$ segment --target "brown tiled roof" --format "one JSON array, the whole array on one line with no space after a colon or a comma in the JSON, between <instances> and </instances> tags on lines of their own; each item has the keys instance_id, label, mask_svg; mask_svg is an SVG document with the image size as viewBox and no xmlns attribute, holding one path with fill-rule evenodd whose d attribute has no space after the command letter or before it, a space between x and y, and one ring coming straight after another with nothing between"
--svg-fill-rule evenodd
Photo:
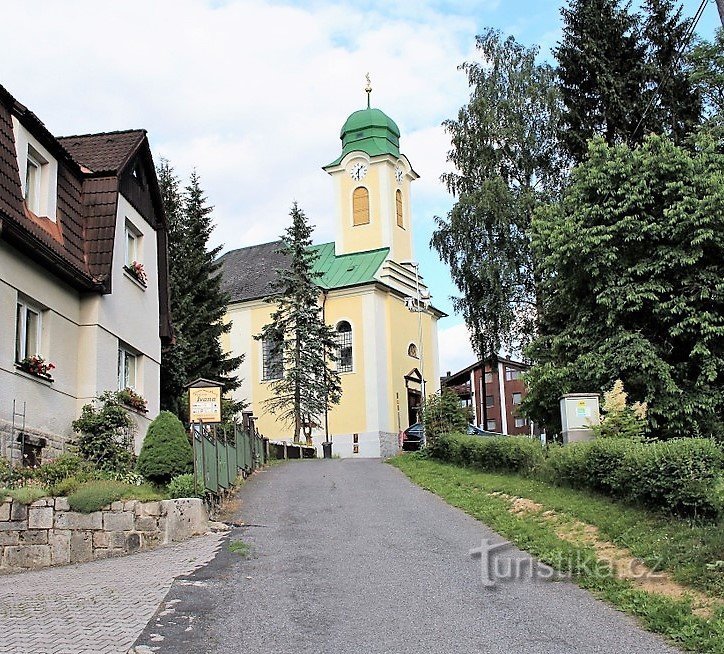
<instances>
[{"instance_id":1,"label":"brown tiled roof","mask_svg":"<svg viewBox=\"0 0 724 654\"><path fill-rule=\"evenodd\" d=\"M146 137L146 130L130 130L92 134L58 137L58 141L77 163L96 174L108 173L113 174L118 173L133 155Z\"/></svg>"},{"instance_id":2,"label":"brown tiled roof","mask_svg":"<svg viewBox=\"0 0 724 654\"><path fill-rule=\"evenodd\" d=\"M161 198L145 131L139 130L67 137L57 140L37 117L0 85L0 237L10 243L78 289L109 293L110 287L119 190L124 184L124 195L157 232L159 269L160 335L165 341L172 338L168 300L165 220ZM57 214L54 221L46 217L37 217L28 211L22 196L12 123L13 114L58 161L57 198ZM132 161L142 164L148 178L143 187L129 183Z\"/></svg>"}]
</instances>

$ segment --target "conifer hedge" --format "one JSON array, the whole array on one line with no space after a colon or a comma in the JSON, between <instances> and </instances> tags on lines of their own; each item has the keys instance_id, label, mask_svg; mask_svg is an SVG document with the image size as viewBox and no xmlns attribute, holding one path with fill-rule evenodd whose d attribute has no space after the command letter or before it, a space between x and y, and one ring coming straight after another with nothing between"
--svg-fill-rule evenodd
<instances>
[{"instance_id":1,"label":"conifer hedge","mask_svg":"<svg viewBox=\"0 0 724 654\"><path fill-rule=\"evenodd\" d=\"M152 422L149 427L136 466L137 472L150 481L160 484L166 484L175 476L186 473L191 472L193 468L193 451L185 430L180 420L172 413L168 411L162 411Z\"/></svg>"}]
</instances>

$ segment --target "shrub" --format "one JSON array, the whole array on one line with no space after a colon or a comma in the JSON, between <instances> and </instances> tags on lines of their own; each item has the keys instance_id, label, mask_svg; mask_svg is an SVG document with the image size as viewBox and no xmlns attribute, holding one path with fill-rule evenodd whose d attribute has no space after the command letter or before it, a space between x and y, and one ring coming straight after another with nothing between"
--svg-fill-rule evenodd
<instances>
[{"instance_id":1,"label":"shrub","mask_svg":"<svg viewBox=\"0 0 724 654\"><path fill-rule=\"evenodd\" d=\"M431 450L433 456L442 460L487 471L515 472L525 474L529 474L537 468L543 461L543 449L538 441L523 437L489 437L456 435L440 435Z\"/></svg>"},{"instance_id":2,"label":"shrub","mask_svg":"<svg viewBox=\"0 0 724 654\"><path fill-rule=\"evenodd\" d=\"M611 390L604 393L603 414L599 425L595 425L591 428L597 437L612 438L628 438L638 440L642 439L647 427L646 419L647 407L646 403L635 402L632 406L627 404L628 395L624 389L623 382L619 379L614 384Z\"/></svg>"},{"instance_id":3,"label":"shrub","mask_svg":"<svg viewBox=\"0 0 724 654\"><path fill-rule=\"evenodd\" d=\"M196 489L194 481L194 475L191 473L185 473L174 477L168 485L167 490L169 497L173 499L178 498L202 497L201 489Z\"/></svg>"},{"instance_id":4,"label":"shrub","mask_svg":"<svg viewBox=\"0 0 724 654\"><path fill-rule=\"evenodd\" d=\"M81 484L82 482L75 477L68 477L59 481L48 489L50 495L54 497L66 497L73 493Z\"/></svg>"},{"instance_id":5,"label":"shrub","mask_svg":"<svg viewBox=\"0 0 724 654\"><path fill-rule=\"evenodd\" d=\"M80 434L76 444L80 456L102 470L111 471L125 471L130 469L133 457L131 450L132 435L134 424L123 405L117 392L106 392L101 394L95 403L87 404L82 407L81 416L72 423L73 429Z\"/></svg>"},{"instance_id":6,"label":"shrub","mask_svg":"<svg viewBox=\"0 0 724 654\"><path fill-rule=\"evenodd\" d=\"M31 504L37 500L48 496L47 490L39 486L29 485L10 491L9 494L14 500L27 505Z\"/></svg>"},{"instance_id":7,"label":"shrub","mask_svg":"<svg viewBox=\"0 0 724 654\"><path fill-rule=\"evenodd\" d=\"M677 515L715 517L724 507L719 491L724 467L724 454L714 443L705 439L688 438L646 443L629 440L604 438L587 443L576 443L563 447L551 448L541 474L547 481L562 485L593 490L655 510L664 510Z\"/></svg>"},{"instance_id":8,"label":"shrub","mask_svg":"<svg viewBox=\"0 0 724 654\"><path fill-rule=\"evenodd\" d=\"M422 420L428 445L433 445L437 437L444 434L465 433L470 419L470 409L461 406L459 396L449 388L445 388L438 394L433 395L427 398L423 409Z\"/></svg>"},{"instance_id":9,"label":"shrub","mask_svg":"<svg viewBox=\"0 0 724 654\"><path fill-rule=\"evenodd\" d=\"M136 499L142 501L153 501L165 499L164 495L160 493L148 484L137 486L114 480L97 480L84 483L68 496L70 508L74 511L89 513L100 510L114 501Z\"/></svg>"},{"instance_id":10,"label":"shrub","mask_svg":"<svg viewBox=\"0 0 724 654\"><path fill-rule=\"evenodd\" d=\"M155 420L149 426L136 467L137 472L154 483L167 484L174 476L190 472L193 467L193 452L184 428L179 419L174 414L163 410Z\"/></svg>"},{"instance_id":11,"label":"shrub","mask_svg":"<svg viewBox=\"0 0 724 654\"><path fill-rule=\"evenodd\" d=\"M54 460L44 464L35 470L33 476L46 486L54 486L66 479L71 477L75 477L86 480L92 478L95 471L93 465L79 456L74 454L64 454Z\"/></svg>"}]
</instances>

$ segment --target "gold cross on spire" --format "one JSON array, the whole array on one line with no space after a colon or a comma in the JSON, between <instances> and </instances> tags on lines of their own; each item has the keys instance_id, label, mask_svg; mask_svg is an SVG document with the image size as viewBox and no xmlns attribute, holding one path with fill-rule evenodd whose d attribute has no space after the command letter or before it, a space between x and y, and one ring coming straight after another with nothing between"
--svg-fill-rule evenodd
<instances>
[{"instance_id":1,"label":"gold cross on spire","mask_svg":"<svg viewBox=\"0 0 724 654\"><path fill-rule=\"evenodd\" d=\"M370 106L370 97L372 90L371 81L369 72L367 72L365 77L367 83L365 89L366 94L367 92L367 107L369 110Z\"/></svg>"}]
</instances>

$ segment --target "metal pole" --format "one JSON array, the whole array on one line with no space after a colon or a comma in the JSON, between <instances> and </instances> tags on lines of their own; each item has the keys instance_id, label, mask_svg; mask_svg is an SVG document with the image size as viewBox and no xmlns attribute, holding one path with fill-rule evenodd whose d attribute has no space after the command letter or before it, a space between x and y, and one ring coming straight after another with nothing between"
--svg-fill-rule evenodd
<instances>
[{"instance_id":1,"label":"metal pole","mask_svg":"<svg viewBox=\"0 0 724 654\"><path fill-rule=\"evenodd\" d=\"M424 364L424 349L422 323L422 301L419 280L419 261L414 265L416 276L417 311L418 313L418 334L420 346L420 370L422 378L421 386L422 392L422 406L424 407L425 404L426 392L425 369Z\"/></svg>"}]
</instances>

